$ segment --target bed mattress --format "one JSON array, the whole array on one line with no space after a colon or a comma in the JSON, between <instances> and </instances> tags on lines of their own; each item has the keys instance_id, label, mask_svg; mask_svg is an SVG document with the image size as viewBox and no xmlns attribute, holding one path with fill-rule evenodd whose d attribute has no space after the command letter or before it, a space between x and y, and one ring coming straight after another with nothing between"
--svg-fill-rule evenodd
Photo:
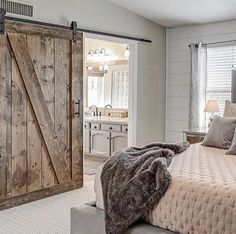
<instances>
[{"instance_id":1,"label":"bed mattress","mask_svg":"<svg viewBox=\"0 0 236 234\"><path fill-rule=\"evenodd\" d=\"M169 168L172 178L172 182L167 191L158 204L153 209L150 213L147 221L153 225L157 226L181 233L227 233L229 234L236 233L236 155L225 155L225 150L202 146L199 144L193 144L184 152L175 156ZM104 209L100 177L102 168L99 168L95 181L96 204L99 208Z\"/></svg>"}]
</instances>

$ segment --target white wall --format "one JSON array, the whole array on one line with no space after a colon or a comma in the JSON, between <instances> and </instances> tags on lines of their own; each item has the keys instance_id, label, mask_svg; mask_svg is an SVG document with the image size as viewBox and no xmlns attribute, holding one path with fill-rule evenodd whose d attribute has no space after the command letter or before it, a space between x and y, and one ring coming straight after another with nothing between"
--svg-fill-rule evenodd
<instances>
[{"instance_id":1,"label":"white wall","mask_svg":"<svg viewBox=\"0 0 236 234\"><path fill-rule=\"evenodd\" d=\"M165 46L166 41L165 36L165 28L149 21L114 4L106 0L32 0L21 1L35 4L35 19L43 21L65 24L70 24L71 21L77 21L80 27L88 28L98 30L115 33L148 38L152 40L153 44L138 43L138 61L137 80L138 84L137 88L138 92L137 108L138 112L137 117L137 144L142 144L153 141L162 141L165 137L165 110L166 96L165 87L166 83L165 76L165 55L166 51Z\"/></svg>"},{"instance_id":2,"label":"white wall","mask_svg":"<svg viewBox=\"0 0 236 234\"><path fill-rule=\"evenodd\" d=\"M188 130L189 101L190 79L190 52L188 47L189 43L202 41L207 43L220 41L235 40L236 38L236 20L230 21L203 25L180 27L167 29L167 99L166 140L171 142L181 140L183 139L182 130Z\"/></svg>"}]
</instances>

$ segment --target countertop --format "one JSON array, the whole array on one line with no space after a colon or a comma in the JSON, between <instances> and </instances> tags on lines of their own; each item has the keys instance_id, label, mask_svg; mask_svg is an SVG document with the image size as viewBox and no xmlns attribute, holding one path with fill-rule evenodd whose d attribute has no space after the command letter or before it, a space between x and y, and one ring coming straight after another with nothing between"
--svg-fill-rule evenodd
<instances>
[{"instance_id":1,"label":"countertop","mask_svg":"<svg viewBox=\"0 0 236 234\"><path fill-rule=\"evenodd\" d=\"M103 123L116 124L127 125L128 123L128 118L121 118L105 116L85 116L84 119L85 122Z\"/></svg>"}]
</instances>

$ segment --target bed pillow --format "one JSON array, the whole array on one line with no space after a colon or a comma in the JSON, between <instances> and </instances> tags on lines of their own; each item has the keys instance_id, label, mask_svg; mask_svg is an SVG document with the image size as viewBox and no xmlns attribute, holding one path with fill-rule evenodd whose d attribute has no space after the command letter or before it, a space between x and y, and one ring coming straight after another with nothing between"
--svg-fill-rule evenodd
<instances>
[{"instance_id":1,"label":"bed pillow","mask_svg":"<svg viewBox=\"0 0 236 234\"><path fill-rule=\"evenodd\" d=\"M236 155L236 132L235 132L232 143L230 149L225 153L228 155Z\"/></svg>"},{"instance_id":2,"label":"bed pillow","mask_svg":"<svg viewBox=\"0 0 236 234\"><path fill-rule=\"evenodd\" d=\"M225 102L224 117L236 117L236 103L232 103L231 101L227 100Z\"/></svg>"},{"instance_id":3,"label":"bed pillow","mask_svg":"<svg viewBox=\"0 0 236 234\"><path fill-rule=\"evenodd\" d=\"M236 125L236 117L225 117L215 116L212 122L211 126L206 135L203 141L202 145L207 146L220 148L225 149L229 149L231 145L234 136Z\"/></svg>"}]
</instances>

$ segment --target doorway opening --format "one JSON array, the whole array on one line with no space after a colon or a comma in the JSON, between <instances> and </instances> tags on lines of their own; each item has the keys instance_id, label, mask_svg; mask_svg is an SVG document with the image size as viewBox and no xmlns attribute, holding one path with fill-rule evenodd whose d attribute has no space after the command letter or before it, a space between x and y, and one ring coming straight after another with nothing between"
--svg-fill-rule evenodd
<instances>
[{"instance_id":1,"label":"doorway opening","mask_svg":"<svg viewBox=\"0 0 236 234\"><path fill-rule=\"evenodd\" d=\"M113 155L118 151L130 145L134 145L136 140L135 136L136 131L135 127L136 119L135 111L136 106L134 94L135 94L135 60L136 42L131 42L126 40L94 35L85 35L84 42L84 130L84 148L84 174L85 182L93 180L97 171L98 167L104 163L106 159Z\"/></svg>"}]
</instances>

